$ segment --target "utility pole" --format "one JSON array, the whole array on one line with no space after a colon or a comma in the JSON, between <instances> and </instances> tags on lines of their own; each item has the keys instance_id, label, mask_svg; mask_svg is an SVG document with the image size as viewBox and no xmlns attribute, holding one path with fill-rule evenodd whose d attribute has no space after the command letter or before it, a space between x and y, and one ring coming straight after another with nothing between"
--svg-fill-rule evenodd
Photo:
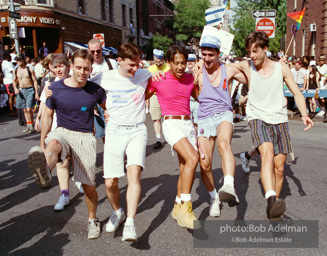
<instances>
[{"instance_id":1,"label":"utility pole","mask_svg":"<svg viewBox=\"0 0 327 256\"><path fill-rule=\"evenodd\" d=\"M19 42L18 38L18 34L17 27L16 18L10 18L9 25L9 33L12 28L14 32L15 31L16 36L14 38L15 44L15 48L18 55L20 55ZM15 10L13 0L10 0L10 4L9 13L11 12L15 12ZM11 35L12 38L12 33L10 33Z\"/></svg>"}]
</instances>

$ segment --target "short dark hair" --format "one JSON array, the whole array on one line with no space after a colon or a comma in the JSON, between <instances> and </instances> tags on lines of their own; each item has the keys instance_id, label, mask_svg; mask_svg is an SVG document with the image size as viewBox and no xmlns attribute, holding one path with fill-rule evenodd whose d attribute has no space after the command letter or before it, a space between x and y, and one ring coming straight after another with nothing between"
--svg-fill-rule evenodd
<instances>
[{"instance_id":1,"label":"short dark hair","mask_svg":"<svg viewBox=\"0 0 327 256\"><path fill-rule=\"evenodd\" d=\"M178 53L182 54L184 57L186 62L188 59L188 54L185 47L177 45L171 45L168 49L166 53L166 60L170 62L173 62L174 60L174 56Z\"/></svg>"},{"instance_id":2,"label":"short dark hair","mask_svg":"<svg viewBox=\"0 0 327 256\"><path fill-rule=\"evenodd\" d=\"M75 58L79 58L91 60L90 61L92 65L94 63L94 59L92 55L89 53L87 49L79 49L77 50L76 50L72 56L72 63L74 66L74 62Z\"/></svg>"},{"instance_id":3,"label":"short dark hair","mask_svg":"<svg viewBox=\"0 0 327 256\"><path fill-rule=\"evenodd\" d=\"M51 63L52 66L55 66L59 64L64 64L65 66L69 66L70 64L68 58L65 54L61 53L57 53L59 54L54 54L56 55L52 58Z\"/></svg>"},{"instance_id":4,"label":"short dark hair","mask_svg":"<svg viewBox=\"0 0 327 256\"><path fill-rule=\"evenodd\" d=\"M263 49L263 48L267 46L268 48L269 42L269 38L265 32L261 31L256 31L252 32L246 37L245 42L245 47L247 50L250 46L250 45L254 43L258 46Z\"/></svg>"},{"instance_id":5,"label":"short dark hair","mask_svg":"<svg viewBox=\"0 0 327 256\"><path fill-rule=\"evenodd\" d=\"M3 54L3 59L5 60L9 60L10 58L10 52L8 51L4 51Z\"/></svg>"},{"instance_id":6,"label":"short dark hair","mask_svg":"<svg viewBox=\"0 0 327 256\"><path fill-rule=\"evenodd\" d=\"M126 58L132 60L133 60L139 57L139 59L142 55L140 48L135 45L136 44L130 43L123 43L118 47L117 52L117 56L121 58L123 60Z\"/></svg>"}]
</instances>

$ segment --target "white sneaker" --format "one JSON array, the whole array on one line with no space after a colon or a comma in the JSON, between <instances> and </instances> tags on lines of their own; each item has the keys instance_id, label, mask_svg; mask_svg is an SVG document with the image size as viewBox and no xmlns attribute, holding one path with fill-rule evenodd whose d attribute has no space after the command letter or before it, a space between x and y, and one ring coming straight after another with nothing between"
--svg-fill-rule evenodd
<instances>
[{"instance_id":1,"label":"white sneaker","mask_svg":"<svg viewBox=\"0 0 327 256\"><path fill-rule=\"evenodd\" d=\"M215 199L211 199L210 202L209 211L209 215L213 217L219 217L220 215L220 202L218 197Z\"/></svg>"},{"instance_id":2,"label":"white sneaker","mask_svg":"<svg viewBox=\"0 0 327 256\"><path fill-rule=\"evenodd\" d=\"M113 232L117 230L122 222L126 219L125 214L123 210L122 209L120 216L117 216L116 212L114 211L111 215L109 220L106 226L106 232Z\"/></svg>"},{"instance_id":3,"label":"white sneaker","mask_svg":"<svg viewBox=\"0 0 327 256\"><path fill-rule=\"evenodd\" d=\"M94 239L99 237L101 233L100 230L100 223L98 219L94 219L96 220L89 220L88 225L88 239Z\"/></svg>"},{"instance_id":4,"label":"white sneaker","mask_svg":"<svg viewBox=\"0 0 327 256\"><path fill-rule=\"evenodd\" d=\"M245 173L249 173L250 171L249 161L245 156L245 152L244 152L240 154L240 157L242 161L242 168Z\"/></svg>"},{"instance_id":5,"label":"white sneaker","mask_svg":"<svg viewBox=\"0 0 327 256\"><path fill-rule=\"evenodd\" d=\"M76 187L79 189L79 193L84 194L84 192L81 182L75 182Z\"/></svg>"},{"instance_id":6,"label":"white sneaker","mask_svg":"<svg viewBox=\"0 0 327 256\"><path fill-rule=\"evenodd\" d=\"M47 165L45 156L43 152L39 146L36 146L30 149L28 156L28 167L32 173L35 180L37 184L40 188L46 188L51 186L51 174L49 169Z\"/></svg>"},{"instance_id":7,"label":"white sneaker","mask_svg":"<svg viewBox=\"0 0 327 256\"><path fill-rule=\"evenodd\" d=\"M228 185L223 185L221 189L218 191L219 199L222 202L228 202L228 205L231 207L238 205L240 203L235 191L235 190L232 186Z\"/></svg>"},{"instance_id":8,"label":"white sneaker","mask_svg":"<svg viewBox=\"0 0 327 256\"><path fill-rule=\"evenodd\" d=\"M122 241L135 242L137 242L138 238L138 237L135 230L135 226L131 225L125 225L123 230L123 234Z\"/></svg>"},{"instance_id":9,"label":"white sneaker","mask_svg":"<svg viewBox=\"0 0 327 256\"><path fill-rule=\"evenodd\" d=\"M325 113L326 112L322 110L320 111L315 115L319 117L323 117Z\"/></svg>"},{"instance_id":10,"label":"white sneaker","mask_svg":"<svg viewBox=\"0 0 327 256\"><path fill-rule=\"evenodd\" d=\"M65 206L68 206L70 202L70 197L68 196L64 196L66 195L62 194L59 199L56 205L54 206L54 210L59 211L63 210Z\"/></svg>"}]
</instances>

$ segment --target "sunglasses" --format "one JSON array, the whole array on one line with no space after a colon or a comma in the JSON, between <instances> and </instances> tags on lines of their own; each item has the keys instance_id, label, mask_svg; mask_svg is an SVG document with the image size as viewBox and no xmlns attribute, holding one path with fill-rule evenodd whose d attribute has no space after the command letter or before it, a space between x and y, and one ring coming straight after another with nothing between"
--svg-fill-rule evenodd
<instances>
[{"instance_id":1,"label":"sunglasses","mask_svg":"<svg viewBox=\"0 0 327 256\"><path fill-rule=\"evenodd\" d=\"M94 55L96 51L97 54L100 54L101 52L101 50L98 50L94 51L96 50L92 50L89 52L93 55Z\"/></svg>"}]
</instances>

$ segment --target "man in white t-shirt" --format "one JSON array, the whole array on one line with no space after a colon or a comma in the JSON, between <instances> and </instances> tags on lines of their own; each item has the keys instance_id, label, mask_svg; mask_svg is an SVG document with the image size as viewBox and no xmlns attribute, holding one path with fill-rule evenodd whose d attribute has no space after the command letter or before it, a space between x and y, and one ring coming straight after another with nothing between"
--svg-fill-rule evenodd
<instances>
[{"instance_id":1,"label":"man in white t-shirt","mask_svg":"<svg viewBox=\"0 0 327 256\"><path fill-rule=\"evenodd\" d=\"M122 43L118 49L118 62L120 66L118 70L107 70L92 78L91 81L100 85L106 92L107 97L106 106L109 116L109 120L106 126L106 142L104 148L104 174L107 196L113 209L113 212L106 227L106 232L114 232L125 219L125 214L119 203L120 193L118 185L119 178L125 176L124 167L124 155L127 154L127 173L128 187L126 195L127 205L128 209L126 223L124 228L122 240L134 242L137 241L137 235L135 230L134 221L138 205L141 192L141 183L140 185L141 172L145 166L145 156L147 140L147 129L145 125L146 114L145 111L145 96L149 79L153 75L146 69L138 69L140 60L141 52L139 48L131 43Z\"/></svg>"},{"instance_id":2,"label":"man in white t-shirt","mask_svg":"<svg viewBox=\"0 0 327 256\"><path fill-rule=\"evenodd\" d=\"M319 63L318 70L321 76L320 82L319 84L319 88L323 90L324 89L326 89L327 74L327 70L326 57L324 56L320 56L319 59ZM324 120L325 119L326 119L325 99L325 97L324 99L323 97L319 99L320 109L319 114L318 112L317 116L325 116Z\"/></svg>"},{"instance_id":3,"label":"man in white t-shirt","mask_svg":"<svg viewBox=\"0 0 327 256\"><path fill-rule=\"evenodd\" d=\"M13 108L15 101L16 97L14 92L10 92L9 89L9 85L13 83L13 74L14 66L11 61L11 57L9 51L4 51L3 54L3 60L1 65L2 67L2 71L4 75L3 82L7 90L8 95L9 97L9 101L10 115L12 116L16 115L16 114Z\"/></svg>"},{"instance_id":4,"label":"man in white t-shirt","mask_svg":"<svg viewBox=\"0 0 327 256\"><path fill-rule=\"evenodd\" d=\"M90 75L90 79L102 72L108 70L117 69L118 67L117 62L114 60L108 58L104 58L102 54L103 50L100 41L96 39L91 39L88 43L88 50L90 54L92 54L94 58L94 62L92 66L92 71ZM96 132L95 133L95 137L98 138L102 138L103 142L105 142L105 128L104 111L97 104L97 110L96 110L94 123Z\"/></svg>"}]
</instances>

